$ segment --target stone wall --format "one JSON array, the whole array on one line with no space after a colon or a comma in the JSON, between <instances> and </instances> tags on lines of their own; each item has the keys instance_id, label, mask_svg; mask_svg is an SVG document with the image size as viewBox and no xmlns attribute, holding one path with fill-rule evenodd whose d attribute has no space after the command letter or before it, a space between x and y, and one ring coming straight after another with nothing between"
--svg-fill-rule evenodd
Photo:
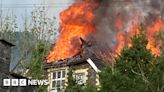
<instances>
[{"instance_id":1,"label":"stone wall","mask_svg":"<svg viewBox=\"0 0 164 92\"><path fill-rule=\"evenodd\" d=\"M10 54L11 56L11 50L10 45L8 45L0 41L0 72L9 73L10 57L11 59Z\"/></svg>"},{"instance_id":2,"label":"stone wall","mask_svg":"<svg viewBox=\"0 0 164 92\"><path fill-rule=\"evenodd\" d=\"M9 92L9 88L8 87L4 87L3 84L3 79L8 78L10 77L9 70L10 62L11 48L10 44L5 43L5 42L0 40L0 92Z\"/></svg>"}]
</instances>

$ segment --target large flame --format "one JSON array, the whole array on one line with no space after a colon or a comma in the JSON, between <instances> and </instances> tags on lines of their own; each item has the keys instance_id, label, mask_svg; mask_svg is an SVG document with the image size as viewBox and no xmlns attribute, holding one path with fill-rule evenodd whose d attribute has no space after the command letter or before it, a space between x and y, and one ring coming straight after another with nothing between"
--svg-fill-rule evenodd
<instances>
[{"instance_id":1,"label":"large flame","mask_svg":"<svg viewBox=\"0 0 164 92\"><path fill-rule=\"evenodd\" d=\"M160 56L161 52L160 51L160 41L157 41L155 37L155 33L156 35L159 31L164 30L164 20L162 18L158 17L157 17L155 21L151 24L147 26L145 31L148 42L147 46L145 47L150 50L152 54L156 56ZM140 29L139 21L138 23L135 19L129 26L130 26L128 31L127 34L124 35L123 31L121 30L119 30L118 36L117 34L118 44L115 50L116 55L115 55L116 57L119 53L120 55L120 53L125 45L128 45L126 46L130 47L132 46L131 41L131 37L132 37L137 34L140 34L139 27ZM120 18L121 17L116 18L120 20L117 22L121 21ZM120 29L120 26L116 26L119 28L117 29Z\"/></svg>"},{"instance_id":2,"label":"large flame","mask_svg":"<svg viewBox=\"0 0 164 92\"><path fill-rule=\"evenodd\" d=\"M47 58L47 62L52 62L57 61L62 59L66 59L75 55L79 52L81 48L81 44L80 37L86 40L90 35L96 33L96 29L93 22L95 15L94 10L99 6L97 2L94 1L96 0L83 0L83 1L76 3L73 4L67 9L62 12L61 11L60 17L61 21L60 26L60 34L58 39L55 45L50 52ZM119 16L115 19L115 26L118 34L117 35L117 45L115 49L114 47L114 52L115 52L114 56L118 56L122 50L125 46L126 44L128 47L132 47L131 41L131 37L132 37L137 34L140 34L140 25L141 21L140 20L140 16L134 16L134 18L130 18L128 21L128 23L123 20L123 15L119 14ZM155 34L159 32L159 31L163 29L164 31L164 21L162 18L158 17L157 17L155 21L146 25L146 31L145 29L146 36L148 40L148 43L146 48L150 50L152 54L156 56L160 56L160 41L157 41L155 38ZM101 52L101 53L106 54L105 52Z\"/></svg>"},{"instance_id":3,"label":"large flame","mask_svg":"<svg viewBox=\"0 0 164 92\"><path fill-rule=\"evenodd\" d=\"M94 10L98 5L97 3L92 1L86 1L88 0L76 3L75 3L67 9L62 12L61 11L60 17L61 21L60 26L60 34L58 39L55 45L52 50L53 51L50 51L48 58L47 57L49 63L50 62L56 61L61 59L65 59L73 56L79 52L80 47L81 43L79 38L82 37L80 38L86 39L88 35L95 32L95 28L93 24L94 16Z\"/></svg>"}]
</instances>

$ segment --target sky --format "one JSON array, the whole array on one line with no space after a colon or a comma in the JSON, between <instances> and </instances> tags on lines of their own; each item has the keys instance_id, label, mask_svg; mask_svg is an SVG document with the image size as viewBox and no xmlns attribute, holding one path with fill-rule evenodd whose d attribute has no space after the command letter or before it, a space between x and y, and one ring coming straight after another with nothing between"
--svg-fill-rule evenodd
<instances>
[{"instance_id":1,"label":"sky","mask_svg":"<svg viewBox=\"0 0 164 92\"><path fill-rule=\"evenodd\" d=\"M74 0L0 0L0 7L2 10L4 15L5 14L10 14L11 12L15 15L17 16L17 21L19 23L19 21L20 23L25 16L25 14L26 14L30 16L31 11L34 9L34 5L36 7L45 6L47 9L48 14L47 14L49 18L55 17L57 18L57 22L59 22L59 13L70 5L73 1ZM18 27L22 24L21 22L19 26L19 24L18 25Z\"/></svg>"}]
</instances>

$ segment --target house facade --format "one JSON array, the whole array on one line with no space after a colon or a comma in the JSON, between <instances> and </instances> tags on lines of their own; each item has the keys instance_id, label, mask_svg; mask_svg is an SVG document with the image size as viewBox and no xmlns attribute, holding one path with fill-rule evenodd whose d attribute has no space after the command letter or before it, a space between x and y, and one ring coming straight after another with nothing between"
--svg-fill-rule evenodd
<instances>
[{"instance_id":1,"label":"house facade","mask_svg":"<svg viewBox=\"0 0 164 92\"><path fill-rule=\"evenodd\" d=\"M64 91L67 85L68 79L68 73L70 68L73 69L73 76L78 84L84 86L88 83L92 84L94 86L99 86L99 79L98 72L100 72L100 70L104 65L101 61L101 60L94 58L87 58L79 57L75 57L70 59L59 61L54 62L50 63L47 63L45 66L46 69L48 74L48 79L50 82L49 86L48 87L48 92L58 92L60 90Z\"/></svg>"},{"instance_id":2,"label":"house facade","mask_svg":"<svg viewBox=\"0 0 164 92\"><path fill-rule=\"evenodd\" d=\"M73 73L73 77L78 85L84 86L88 83L94 86L99 87L99 78L98 73L102 71L99 71L105 66L105 62L104 62L100 59L97 58L96 54L95 54L91 45L90 42L86 42L84 39L80 38L82 45L81 43L81 48L79 52L75 56L68 58L64 60L60 60L49 63L45 63L45 69L47 70L48 78L49 82L50 82L48 86L48 92L59 92L59 90L64 92L65 89L67 85L68 81L68 73L70 69L71 69Z\"/></svg>"}]
</instances>

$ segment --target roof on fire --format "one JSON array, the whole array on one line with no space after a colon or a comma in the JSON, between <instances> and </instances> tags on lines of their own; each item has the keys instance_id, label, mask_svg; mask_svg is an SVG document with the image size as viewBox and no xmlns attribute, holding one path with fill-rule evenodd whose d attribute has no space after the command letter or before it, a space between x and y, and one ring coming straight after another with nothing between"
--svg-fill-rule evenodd
<instances>
[{"instance_id":1,"label":"roof on fire","mask_svg":"<svg viewBox=\"0 0 164 92\"><path fill-rule=\"evenodd\" d=\"M45 65L45 69L53 68L57 68L69 66L78 65L84 63L88 63L90 66L91 64L91 66L96 72L98 71L94 69L102 70L101 69L106 65L102 62L103 61L99 59L94 57L90 58L80 57L82 58L72 58L64 60L61 60L56 62L46 63ZM92 64L88 62L89 58L91 63L92 61ZM95 68L96 67L98 68Z\"/></svg>"}]
</instances>

